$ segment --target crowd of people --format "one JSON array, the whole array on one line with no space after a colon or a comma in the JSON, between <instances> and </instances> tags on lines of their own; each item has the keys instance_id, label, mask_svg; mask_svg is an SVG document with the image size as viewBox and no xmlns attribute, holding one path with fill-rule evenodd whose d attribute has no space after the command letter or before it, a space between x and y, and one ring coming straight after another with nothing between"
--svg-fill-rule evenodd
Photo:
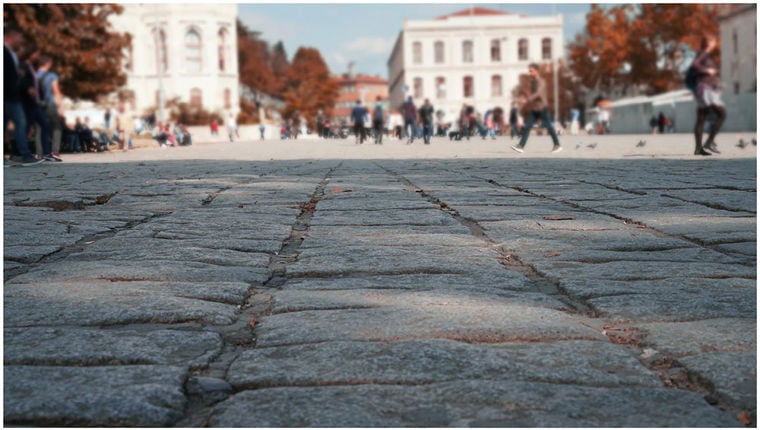
<instances>
[{"instance_id":1,"label":"crowd of people","mask_svg":"<svg viewBox=\"0 0 760 430\"><path fill-rule=\"evenodd\" d=\"M123 104L119 105L117 114L113 117L110 108L106 111L103 128L90 128L89 118L77 118L72 128L66 121L59 74L53 70L53 60L42 52L33 42L26 41L18 29L6 27L4 34L4 140L13 144L5 150L12 155L9 162L26 166L46 161L61 162L60 152L93 152L108 151L113 144L124 150L132 147L132 139L147 131L160 147L192 145L192 138L186 126L180 123L173 125L156 121L155 112L138 120L126 112ZM371 109L358 99L350 114L350 124L330 120L320 111L316 119L317 135L323 138L344 138L353 133L357 145L372 137L375 144L383 144L383 136L391 136L410 144L420 138L424 144L430 144L432 136L448 137L452 140L469 139L476 136L486 139L509 133L511 138L519 137L519 143L511 147L522 154L534 127L539 121L551 137L554 153L562 150L558 137L563 128L550 117L547 99L547 84L540 75L538 64L532 64L527 68L530 76L529 90L519 96L517 101L511 105L508 115L499 107L489 108L483 115L471 105L464 103L455 121L445 121L441 112L437 113L428 98L418 108L410 95L398 109L388 112L379 95ZM725 120L726 112L721 96L718 69L710 54L718 44L715 36L704 35L700 49L690 68L694 75L693 82L687 77L687 87L692 90L698 106L695 128L695 155L718 153L715 138ZM282 139L296 139L303 128L303 118L298 115L282 124L280 135ZM652 133L672 131L674 123L661 112L650 119ZM225 122L230 143L240 138L236 117L230 112ZM601 109L598 116L598 134L609 133L609 111ZM576 108L572 114L571 132L578 133L578 112ZM220 122L215 118L211 124L211 135L218 135ZM706 123L709 136L703 144L703 135ZM13 134L9 135L9 123L13 124ZM260 131L263 140L265 131L262 124ZM524 119L520 115L521 110L526 113Z\"/></svg>"}]
</instances>

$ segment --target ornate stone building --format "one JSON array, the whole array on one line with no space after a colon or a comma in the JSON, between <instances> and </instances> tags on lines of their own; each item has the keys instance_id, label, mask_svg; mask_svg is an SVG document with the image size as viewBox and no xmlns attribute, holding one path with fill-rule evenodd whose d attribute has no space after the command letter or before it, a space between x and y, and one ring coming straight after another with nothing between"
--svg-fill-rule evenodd
<instances>
[{"instance_id":1,"label":"ornate stone building","mask_svg":"<svg viewBox=\"0 0 760 430\"><path fill-rule=\"evenodd\" d=\"M239 82L236 27L237 5L224 3L170 3L166 4L124 4L124 13L111 19L114 30L132 34L132 44L125 67L128 77L126 88L132 97L132 109L139 113L155 109L160 119L160 102L177 98L182 102L201 107L210 112L226 113L231 112L236 115L239 111Z\"/></svg>"},{"instance_id":2,"label":"ornate stone building","mask_svg":"<svg viewBox=\"0 0 760 430\"><path fill-rule=\"evenodd\" d=\"M544 63L555 62L563 56L563 16L531 17L476 7L432 20L405 21L388 62L390 89L390 104L397 108L407 96L412 96L416 104L420 104L428 97L437 110L442 110L448 120L457 118L463 103L474 105L481 113L498 105L506 110L511 102L511 91L519 82L519 75L527 73L529 63Z\"/></svg>"}]
</instances>

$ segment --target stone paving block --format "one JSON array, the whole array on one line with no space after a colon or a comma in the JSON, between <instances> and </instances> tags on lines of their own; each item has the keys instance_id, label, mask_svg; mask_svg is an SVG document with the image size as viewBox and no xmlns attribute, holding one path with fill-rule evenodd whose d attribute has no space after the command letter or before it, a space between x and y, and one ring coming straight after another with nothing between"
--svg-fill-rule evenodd
<instances>
[{"instance_id":1,"label":"stone paving block","mask_svg":"<svg viewBox=\"0 0 760 430\"><path fill-rule=\"evenodd\" d=\"M321 386L360 383L377 384L418 385L456 380L460 381L478 379L493 381L515 380L612 387L629 385L659 387L663 384L656 375L648 370L632 355L620 347L607 342L573 341L503 344L469 344L447 340L422 339L394 342L333 342L266 348L257 348L243 352L230 366L227 380L238 389L262 388L284 386Z\"/></svg>"},{"instance_id":2,"label":"stone paving block","mask_svg":"<svg viewBox=\"0 0 760 430\"><path fill-rule=\"evenodd\" d=\"M191 246L180 240L143 239L123 239L117 236L108 240L101 240L87 247L81 252L71 253L66 260L94 261L103 260L120 261L124 260L157 262L164 261L168 264L172 264L176 261L197 262L220 266L250 266L264 268L268 266L270 258L270 254L253 252L243 252L226 249L222 250L218 249L214 250Z\"/></svg>"},{"instance_id":3,"label":"stone paving block","mask_svg":"<svg viewBox=\"0 0 760 430\"><path fill-rule=\"evenodd\" d=\"M87 366L104 365L157 364L182 366L198 368L206 366L221 351L222 341L218 333L207 331L200 331L161 329L114 329L109 330L71 327L35 327L13 328L5 326L4 331L4 365Z\"/></svg>"},{"instance_id":4,"label":"stone paving block","mask_svg":"<svg viewBox=\"0 0 760 430\"><path fill-rule=\"evenodd\" d=\"M6 283L4 290L4 322L6 327L16 327L38 325L52 326L60 324L67 325L106 325L144 323L173 323L193 321L203 321L215 324L230 324L235 321L238 308L247 294L248 285L240 283L224 283L204 284L144 282L116 282L91 280L74 282L61 281L29 284Z\"/></svg>"},{"instance_id":5,"label":"stone paving block","mask_svg":"<svg viewBox=\"0 0 760 430\"><path fill-rule=\"evenodd\" d=\"M515 291L525 292L530 286L525 277L513 271L506 271L501 269L496 271L487 271L474 274L403 274L346 276L342 275L328 278L290 278L287 283L287 290L342 290L347 289L390 290L437 291L455 291L503 295L511 297Z\"/></svg>"},{"instance_id":6,"label":"stone paving block","mask_svg":"<svg viewBox=\"0 0 760 430\"><path fill-rule=\"evenodd\" d=\"M3 246L3 255L4 259L27 263L33 263L48 255L52 254L62 249L64 245L40 245L38 246L32 245Z\"/></svg>"},{"instance_id":7,"label":"stone paving block","mask_svg":"<svg viewBox=\"0 0 760 430\"><path fill-rule=\"evenodd\" d=\"M607 318L623 320L629 319L652 322L659 321L678 321L700 319L755 317L757 304L756 295L743 291L709 290L693 294L686 294L685 291L670 290L648 294L629 294L588 299L588 303Z\"/></svg>"},{"instance_id":8,"label":"stone paving block","mask_svg":"<svg viewBox=\"0 0 760 430\"><path fill-rule=\"evenodd\" d=\"M458 222L449 215L437 209L433 208L429 209L401 210L366 210L338 211L318 211L315 217L311 221L311 225L316 226L325 226L358 225L360 226L408 224L445 226L458 224Z\"/></svg>"},{"instance_id":9,"label":"stone paving block","mask_svg":"<svg viewBox=\"0 0 760 430\"><path fill-rule=\"evenodd\" d=\"M393 289L361 289L357 288L333 290L295 290L293 285L289 284L287 290L279 291L274 295L275 299L271 309L274 314L315 310L378 308L385 306L479 306L487 296L484 288L456 289L453 285L443 284L426 291L416 288L412 291ZM510 292L494 290L491 299L494 304L533 306L567 311L567 305L553 297L542 293Z\"/></svg>"},{"instance_id":10,"label":"stone paving block","mask_svg":"<svg viewBox=\"0 0 760 430\"><path fill-rule=\"evenodd\" d=\"M719 399L729 402L737 408L752 410L757 410L757 355L755 350L746 352L714 352L679 358L676 360L690 371L710 381Z\"/></svg>"},{"instance_id":11,"label":"stone paving block","mask_svg":"<svg viewBox=\"0 0 760 430\"><path fill-rule=\"evenodd\" d=\"M67 264L63 263L35 268L13 279L16 283L31 283L52 281L65 282L73 282L87 280L148 281L163 282L216 282L220 280L232 282L261 283L268 279L270 273L268 269L263 268L232 266L219 266L205 263L176 261L169 263L162 261L147 262L143 261L118 260L82 261L75 264Z\"/></svg>"},{"instance_id":12,"label":"stone paving block","mask_svg":"<svg viewBox=\"0 0 760 430\"><path fill-rule=\"evenodd\" d=\"M756 321L748 315L736 318L709 319L705 320L679 322L635 324L637 328L644 330L646 334L645 341L647 345L665 354L677 356L723 351L728 352L749 352L756 351L757 344Z\"/></svg>"},{"instance_id":13,"label":"stone paving block","mask_svg":"<svg viewBox=\"0 0 760 430\"><path fill-rule=\"evenodd\" d=\"M623 281L610 280L594 278L561 279L561 287L571 295L583 299L602 298L606 296L611 296L637 294L646 294L653 295L669 291L679 294L683 294L687 297L699 296L701 294L737 294L754 295L756 288L756 283L755 279L733 278L720 279L700 278L682 278L650 279Z\"/></svg>"},{"instance_id":14,"label":"stone paving block","mask_svg":"<svg viewBox=\"0 0 760 430\"><path fill-rule=\"evenodd\" d=\"M288 273L293 276L321 276L325 274L363 272L381 274L404 273L459 273L495 270L501 267L498 261L499 254L493 249L475 248L471 247L462 249L443 246L424 246L400 248L387 247L345 246L326 249L320 248L304 248L298 261L288 268Z\"/></svg>"},{"instance_id":15,"label":"stone paving block","mask_svg":"<svg viewBox=\"0 0 760 430\"><path fill-rule=\"evenodd\" d=\"M343 340L356 341L384 341L421 338L449 339L471 342L541 341L578 339L597 340L604 338L585 318L539 306L514 303L508 304L504 303L494 304L493 300L484 298L480 303L465 305L446 305L443 296L438 304L397 306L386 306L382 308L306 311L274 315L263 318L257 328L257 345L263 347Z\"/></svg>"},{"instance_id":16,"label":"stone paving block","mask_svg":"<svg viewBox=\"0 0 760 430\"><path fill-rule=\"evenodd\" d=\"M173 366L128 366L82 367L10 366L4 366L4 424L9 425L32 426L63 425L81 427L129 426L146 427L163 427L170 426L184 415L186 399L183 393L183 385L187 372L186 368Z\"/></svg>"},{"instance_id":17,"label":"stone paving block","mask_svg":"<svg viewBox=\"0 0 760 430\"><path fill-rule=\"evenodd\" d=\"M743 278L754 278L756 273L754 268L743 264L729 264L704 261L696 261L679 264L678 273L673 270L674 262L662 261L638 261L634 263L623 261L600 262L595 264L566 261L558 261L551 259L545 259L530 262L540 271L550 276L562 279L593 278L615 280L660 279L675 276L681 278L695 277L716 278L736 277Z\"/></svg>"},{"instance_id":18,"label":"stone paving block","mask_svg":"<svg viewBox=\"0 0 760 430\"><path fill-rule=\"evenodd\" d=\"M384 386L378 385L273 388L241 392L231 399L216 406L209 425L216 427L448 427L739 427L738 421L710 406L698 394L663 388L607 388L527 382L472 380L415 386L401 385Z\"/></svg>"},{"instance_id":19,"label":"stone paving block","mask_svg":"<svg viewBox=\"0 0 760 430\"><path fill-rule=\"evenodd\" d=\"M413 245L433 245L457 247L466 246L484 246L485 242L481 239L474 237L469 229L463 225L437 226L415 225L400 225L393 225L355 226L351 225L341 226L337 229L333 226L311 226L308 233L303 235L306 239L301 246L302 249L323 247L327 244L334 247L344 244L349 245L354 244L387 246L392 245L404 246Z\"/></svg>"}]
</instances>

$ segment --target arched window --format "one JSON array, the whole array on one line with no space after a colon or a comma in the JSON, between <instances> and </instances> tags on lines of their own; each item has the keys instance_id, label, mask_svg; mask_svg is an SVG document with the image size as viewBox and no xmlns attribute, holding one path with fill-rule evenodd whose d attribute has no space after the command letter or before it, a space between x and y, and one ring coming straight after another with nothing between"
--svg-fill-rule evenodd
<instances>
[{"instance_id":1,"label":"arched window","mask_svg":"<svg viewBox=\"0 0 760 430\"><path fill-rule=\"evenodd\" d=\"M527 60L528 58L528 40L525 38L521 38L518 42L518 59L521 60Z\"/></svg>"},{"instance_id":2,"label":"arched window","mask_svg":"<svg viewBox=\"0 0 760 430\"><path fill-rule=\"evenodd\" d=\"M219 38L218 54L219 60L219 71L226 72L230 66L228 63L229 61L228 33L226 28L220 29L218 34Z\"/></svg>"},{"instance_id":3,"label":"arched window","mask_svg":"<svg viewBox=\"0 0 760 430\"><path fill-rule=\"evenodd\" d=\"M412 47L413 55L413 64L422 64L422 46L421 42L414 42Z\"/></svg>"},{"instance_id":4,"label":"arched window","mask_svg":"<svg viewBox=\"0 0 760 430\"><path fill-rule=\"evenodd\" d=\"M227 87L224 91L224 105L225 109L230 109L231 107L231 90Z\"/></svg>"},{"instance_id":5,"label":"arched window","mask_svg":"<svg viewBox=\"0 0 760 430\"><path fill-rule=\"evenodd\" d=\"M436 97L439 99L445 99L446 97L446 82L444 77L436 77Z\"/></svg>"},{"instance_id":6,"label":"arched window","mask_svg":"<svg viewBox=\"0 0 760 430\"><path fill-rule=\"evenodd\" d=\"M154 29L153 34L156 53L156 73L165 73L168 69L168 63L167 48L166 35L163 29Z\"/></svg>"},{"instance_id":7,"label":"arched window","mask_svg":"<svg viewBox=\"0 0 760 430\"><path fill-rule=\"evenodd\" d=\"M414 92L414 98L423 98L423 83L422 78L414 78L413 82Z\"/></svg>"},{"instance_id":8,"label":"arched window","mask_svg":"<svg viewBox=\"0 0 760 430\"><path fill-rule=\"evenodd\" d=\"M474 96L474 86L473 77L471 76L465 76L463 79L463 96L466 98L470 98Z\"/></svg>"},{"instance_id":9,"label":"arched window","mask_svg":"<svg viewBox=\"0 0 760 430\"><path fill-rule=\"evenodd\" d=\"M202 99L202 90L198 88L193 88L190 92L190 105L193 107L200 108L203 106Z\"/></svg>"},{"instance_id":10,"label":"arched window","mask_svg":"<svg viewBox=\"0 0 760 430\"><path fill-rule=\"evenodd\" d=\"M467 41L463 41L462 50L462 63L472 63L474 59L473 54L473 42L469 40L465 40Z\"/></svg>"},{"instance_id":11,"label":"arched window","mask_svg":"<svg viewBox=\"0 0 760 430\"><path fill-rule=\"evenodd\" d=\"M437 64L441 64L445 62L444 45L445 44L441 41L436 41L434 45L435 59L435 63Z\"/></svg>"},{"instance_id":12,"label":"arched window","mask_svg":"<svg viewBox=\"0 0 760 430\"><path fill-rule=\"evenodd\" d=\"M196 73L201 72L202 68L201 53L201 37L197 30L191 28L185 35L184 41L185 49L185 64L187 72Z\"/></svg>"},{"instance_id":13,"label":"arched window","mask_svg":"<svg viewBox=\"0 0 760 430\"><path fill-rule=\"evenodd\" d=\"M501 97L502 95L502 79L500 75L493 75L491 79L491 96L494 97Z\"/></svg>"},{"instance_id":14,"label":"arched window","mask_svg":"<svg viewBox=\"0 0 760 430\"><path fill-rule=\"evenodd\" d=\"M494 62L501 62L501 44L499 39L493 39L491 42L491 61Z\"/></svg>"},{"instance_id":15,"label":"arched window","mask_svg":"<svg viewBox=\"0 0 760 430\"><path fill-rule=\"evenodd\" d=\"M551 38L543 38L542 41L542 59L549 60L552 58L552 42Z\"/></svg>"}]
</instances>

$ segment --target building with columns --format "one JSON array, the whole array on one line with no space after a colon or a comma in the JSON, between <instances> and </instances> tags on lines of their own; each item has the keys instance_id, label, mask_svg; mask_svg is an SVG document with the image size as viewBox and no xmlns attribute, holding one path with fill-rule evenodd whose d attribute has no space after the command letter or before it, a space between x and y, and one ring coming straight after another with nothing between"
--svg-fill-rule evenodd
<instances>
[{"instance_id":1,"label":"building with columns","mask_svg":"<svg viewBox=\"0 0 760 430\"><path fill-rule=\"evenodd\" d=\"M126 90L131 99L131 108L138 113L155 109L159 119L161 102L177 98L181 101L219 114L230 112L236 115L240 111L239 96L239 79L237 55L237 4L186 3L140 4L126 3L122 14L111 18L113 30L132 34L132 44L125 67L127 74Z\"/></svg>"},{"instance_id":2,"label":"building with columns","mask_svg":"<svg viewBox=\"0 0 760 430\"><path fill-rule=\"evenodd\" d=\"M544 63L555 62L563 56L564 45L562 16L529 17L490 9L475 7L431 20L405 20L388 62L390 103L394 108L400 106L408 95L419 105L428 97L438 111L443 111L446 122L457 119L463 103L471 104L482 113L497 106L507 110L512 101L511 92L519 83L519 75L527 73L529 63Z\"/></svg>"}]
</instances>

